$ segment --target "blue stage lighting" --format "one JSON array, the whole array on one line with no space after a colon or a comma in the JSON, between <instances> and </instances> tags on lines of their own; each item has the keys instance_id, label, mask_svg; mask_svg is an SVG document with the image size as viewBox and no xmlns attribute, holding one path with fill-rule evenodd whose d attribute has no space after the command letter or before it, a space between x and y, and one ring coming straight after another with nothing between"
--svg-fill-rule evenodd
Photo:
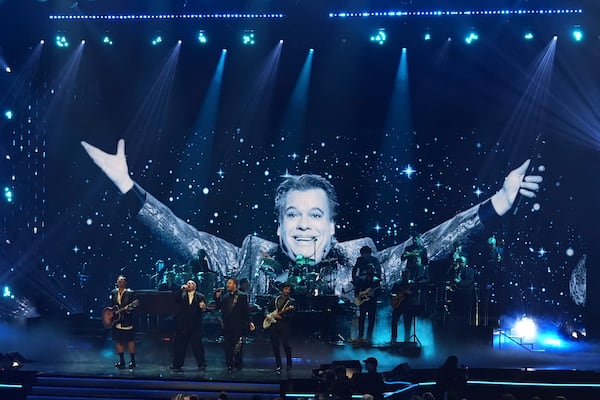
<instances>
[{"instance_id":1,"label":"blue stage lighting","mask_svg":"<svg viewBox=\"0 0 600 400\"><path fill-rule=\"evenodd\" d=\"M582 41L584 36L583 32L580 27L575 27L571 32L573 40L574 40L577 42L578 42Z\"/></svg>"},{"instance_id":2,"label":"blue stage lighting","mask_svg":"<svg viewBox=\"0 0 600 400\"><path fill-rule=\"evenodd\" d=\"M532 32L526 32L523 37L524 37L525 40L531 40L535 37L534 36Z\"/></svg>"},{"instance_id":3,"label":"blue stage lighting","mask_svg":"<svg viewBox=\"0 0 600 400\"><path fill-rule=\"evenodd\" d=\"M8 203L12 203L13 199L13 194L11 189L7 187L5 187L4 190L4 196L6 200Z\"/></svg>"},{"instance_id":4,"label":"blue stage lighting","mask_svg":"<svg viewBox=\"0 0 600 400\"><path fill-rule=\"evenodd\" d=\"M14 296L11 291L9 287L8 286L4 286L3 291L3 297L8 298L14 298Z\"/></svg>"},{"instance_id":5,"label":"blue stage lighting","mask_svg":"<svg viewBox=\"0 0 600 400\"><path fill-rule=\"evenodd\" d=\"M112 46L113 44L113 42L111 38L107 35L105 35L102 40L102 43L105 45Z\"/></svg>"},{"instance_id":6,"label":"blue stage lighting","mask_svg":"<svg viewBox=\"0 0 600 400\"><path fill-rule=\"evenodd\" d=\"M12 110L6 110L4 114L6 119L11 120L13 118L13 114Z\"/></svg>"},{"instance_id":7,"label":"blue stage lighting","mask_svg":"<svg viewBox=\"0 0 600 400\"><path fill-rule=\"evenodd\" d=\"M424 34L424 40L427 41L431 40L431 34L428 32Z\"/></svg>"},{"instance_id":8,"label":"blue stage lighting","mask_svg":"<svg viewBox=\"0 0 600 400\"><path fill-rule=\"evenodd\" d=\"M384 28L379 28L374 34L370 36L370 41L382 45L386 42L387 38L387 36L386 32Z\"/></svg>"},{"instance_id":9,"label":"blue stage lighting","mask_svg":"<svg viewBox=\"0 0 600 400\"><path fill-rule=\"evenodd\" d=\"M245 46L253 46L255 43L255 38L254 31L252 30L245 30L242 36L242 44Z\"/></svg>"},{"instance_id":10,"label":"blue stage lighting","mask_svg":"<svg viewBox=\"0 0 600 400\"><path fill-rule=\"evenodd\" d=\"M158 35L152 39L152 45L155 46L160 45L158 44L162 43L162 36Z\"/></svg>"},{"instance_id":11,"label":"blue stage lighting","mask_svg":"<svg viewBox=\"0 0 600 400\"><path fill-rule=\"evenodd\" d=\"M198 42L203 45L207 44L208 40L208 39L204 30L200 30L198 33L197 38Z\"/></svg>"},{"instance_id":12,"label":"blue stage lighting","mask_svg":"<svg viewBox=\"0 0 600 400\"><path fill-rule=\"evenodd\" d=\"M469 44L469 45L478 40L479 39L478 34L474 32L470 32L465 38L465 43Z\"/></svg>"},{"instance_id":13,"label":"blue stage lighting","mask_svg":"<svg viewBox=\"0 0 600 400\"><path fill-rule=\"evenodd\" d=\"M10 73L12 72L11 68L8 66L5 67L5 72Z\"/></svg>"},{"instance_id":14,"label":"blue stage lighting","mask_svg":"<svg viewBox=\"0 0 600 400\"><path fill-rule=\"evenodd\" d=\"M58 34L55 39L55 43L57 47L64 48L68 47L69 45L69 43L66 37L67 36L61 35L63 34Z\"/></svg>"}]
</instances>

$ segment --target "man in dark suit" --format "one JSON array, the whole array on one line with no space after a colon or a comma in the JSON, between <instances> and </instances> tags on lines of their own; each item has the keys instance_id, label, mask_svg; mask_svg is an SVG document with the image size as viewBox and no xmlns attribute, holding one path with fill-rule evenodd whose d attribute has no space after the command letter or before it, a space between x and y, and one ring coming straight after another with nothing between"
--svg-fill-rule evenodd
<instances>
[{"instance_id":1,"label":"man in dark suit","mask_svg":"<svg viewBox=\"0 0 600 400\"><path fill-rule=\"evenodd\" d=\"M206 304L204 296L196 291L196 284L193 280L189 280L186 284L181 286L181 292L175 293L178 310L175 319L174 357L171 369L177 372L181 372L185 359L186 348L190 342L199 370L206 370L205 355L202 340L202 321L203 313L206 309Z\"/></svg>"},{"instance_id":2,"label":"man in dark suit","mask_svg":"<svg viewBox=\"0 0 600 400\"><path fill-rule=\"evenodd\" d=\"M238 290L238 281L233 278L228 278L226 285L226 292L224 295L222 290L218 290L215 294L215 299L216 307L222 311L222 318L226 365L228 372L242 368L242 343L244 334L249 328L252 332L255 328L254 324L250 321L250 312L247 294Z\"/></svg>"}]
</instances>

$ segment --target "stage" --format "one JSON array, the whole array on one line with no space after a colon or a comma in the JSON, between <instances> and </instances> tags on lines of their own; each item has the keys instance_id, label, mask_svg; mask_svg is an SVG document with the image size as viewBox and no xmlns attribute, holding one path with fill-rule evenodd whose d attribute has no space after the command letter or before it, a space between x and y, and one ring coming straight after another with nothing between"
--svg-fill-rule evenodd
<instances>
[{"instance_id":1,"label":"stage","mask_svg":"<svg viewBox=\"0 0 600 400\"><path fill-rule=\"evenodd\" d=\"M600 397L600 374L597 370L600 357L600 346L581 342L573 343L567 348L550 350L530 349L505 343L499 348L496 337L494 345L475 340L473 336L452 334L432 341L421 335L422 346L412 343L391 346L387 343L353 344L347 341L317 342L312 338L293 342L293 368L291 372L276 373L270 344L265 336L259 334L244 345L244 369L228 373L225 368L222 344L217 340L204 341L208 368L199 372L190 350L182 372L170 371L171 345L167 338L158 338L142 333L138 334L135 369L114 369L115 357L112 341L100 330L97 336L71 334L58 327L36 325L34 330L5 325L2 348L20 353L26 359L21 368L4 371L2 383L24 385L21 389L5 387L2 398L55 399L81 399L100 398L123 399L166 399L178 393L195 394L214 399L219 392L226 391L232 398L246 399L258 394L263 398L308 398L327 390L327 375L330 364L343 364L350 370L358 364L368 357L376 357L386 379L389 398L402 399L434 389L437 369L451 353L457 355L461 365L469 370L469 399L490 399L504 392L511 392L519 398L530 398L535 394L552 400L557 394L579 399L596 399Z\"/></svg>"}]
</instances>

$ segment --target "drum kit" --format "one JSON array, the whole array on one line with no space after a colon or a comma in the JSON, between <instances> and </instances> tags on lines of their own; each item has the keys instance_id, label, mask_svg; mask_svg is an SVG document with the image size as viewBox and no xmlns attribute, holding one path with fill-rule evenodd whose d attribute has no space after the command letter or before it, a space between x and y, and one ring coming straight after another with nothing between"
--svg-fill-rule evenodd
<instances>
[{"instance_id":1,"label":"drum kit","mask_svg":"<svg viewBox=\"0 0 600 400\"><path fill-rule=\"evenodd\" d=\"M271 257L262 257L259 266L259 271L262 272L267 280L266 291L269 294L275 294L279 292L283 284L287 282L292 285L295 296L306 295L310 296L329 295L334 295L335 279L337 271L337 258L326 259L317 264L313 259L299 255L296 259L294 264L286 270L280 265L278 261Z\"/></svg>"}]
</instances>

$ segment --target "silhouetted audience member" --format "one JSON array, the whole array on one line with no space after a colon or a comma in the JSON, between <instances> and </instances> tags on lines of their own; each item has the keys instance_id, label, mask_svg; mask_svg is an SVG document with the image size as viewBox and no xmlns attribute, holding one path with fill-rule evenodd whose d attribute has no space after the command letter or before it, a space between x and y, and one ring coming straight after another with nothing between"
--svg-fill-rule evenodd
<instances>
[{"instance_id":1,"label":"silhouetted audience member","mask_svg":"<svg viewBox=\"0 0 600 400\"><path fill-rule=\"evenodd\" d=\"M342 365L337 365L334 369L334 379L330 387L329 391L331 396L333 400L350 400L354 391L354 386L352 381L347 377L346 372L346 368Z\"/></svg>"},{"instance_id":2,"label":"silhouetted audience member","mask_svg":"<svg viewBox=\"0 0 600 400\"><path fill-rule=\"evenodd\" d=\"M509 393L502 393L499 398L501 400L516 400L515 396L513 394Z\"/></svg>"},{"instance_id":3,"label":"silhouetted audience member","mask_svg":"<svg viewBox=\"0 0 600 400\"><path fill-rule=\"evenodd\" d=\"M445 400L449 400L453 398L460 398L465 391L467 382L467 375L464 369L458 367L458 358L452 354L446 360L444 364L438 369L438 377L436 384L437 389L440 399Z\"/></svg>"},{"instance_id":4,"label":"silhouetted audience member","mask_svg":"<svg viewBox=\"0 0 600 400\"><path fill-rule=\"evenodd\" d=\"M425 392L424 394L423 392L422 399L425 400L436 400L434 394L431 392Z\"/></svg>"},{"instance_id":5,"label":"silhouetted audience member","mask_svg":"<svg viewBox=\"0 0 600 400\"><path fill-rule=\"evenodd\" d=\"M368 372L362 373L355 373L352 377L352 381L355 387L356 392L363 394L369 394L373 396L374 400L383 400L383 396L385 385L382 375L377 371L378 361L375 357L369 357L363 361L365 364L365 370Z\"/></svg>"}]
</instances>

